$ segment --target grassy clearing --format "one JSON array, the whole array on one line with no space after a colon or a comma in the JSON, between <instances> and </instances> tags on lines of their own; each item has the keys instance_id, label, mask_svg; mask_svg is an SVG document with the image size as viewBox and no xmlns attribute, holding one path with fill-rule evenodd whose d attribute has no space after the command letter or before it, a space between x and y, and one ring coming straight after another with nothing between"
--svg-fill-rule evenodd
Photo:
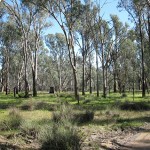
<instances>
[{"instance_id":1,"label":"grassy clearing","mask_svg":"<svg viewBox=\"0 0 150 150\"><path fill-rule=\"evenodd\" d=\"M108 94L108 97L104 99L102 95L97 99L95 92L91 95L87 94L87 92L85 96L80 95L80 105L78 106L76 101L72 93L55 93L57 94L39 93L36 98L31 97L26 99L24 98L14 98L12 94L6 95L2 93L0 95L0 126L2 126L8 122L9 128L0 128L0 135L8 136L9 135L16 134L21 132L25 138L31 137L37 139L39 138L40 140L45 146L55 140L54 138L55 136L60 137L60 141L57 141L56 145L63 143L58 143L63 140L67 141L76 137L78 140L78 135L75 133L74 135L74 126L77 126L78 130L82 130L84 127L88 130L89 134L95 130L103 130L113 129L115 130L120 129L124 130L125 129L138 127L142 125L146 122L150 123L150 96L148 95L143 99L140 92L135 92L134 102L132 93L126 92L127 96L125 97L118 93L112 93ZM49 128L57 132L46 132ZM45 132L47 133L47 137L43 137ZM63 145L65 150L68 145ZM59 125L60 130L57 130L56 129ZM13 125L10 124L12 120ZM49 138L48 142L45 140ZM68 139L65 134L70 138ZM68 147L72 147L69 144ZM16 112L12 109L17 110ZM9 119L14 118L15 119Z\"/></svg>"}]
</instances>

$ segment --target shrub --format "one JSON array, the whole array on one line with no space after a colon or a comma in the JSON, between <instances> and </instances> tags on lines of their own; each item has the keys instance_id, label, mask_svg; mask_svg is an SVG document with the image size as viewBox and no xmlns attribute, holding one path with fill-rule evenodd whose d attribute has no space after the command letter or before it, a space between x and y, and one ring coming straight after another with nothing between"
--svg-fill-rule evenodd
<instances>
[{"instance_id":1,"label":"shrub","mask_svg":"<svg viewBox=\"0 0 150 150\"><path fill-rule=\"evenodd\" d=\"M21 131L24 136L29 136L33 138L37 138L38 137L39 127L37 123L32 121L23 121L21 124L20 129L21 127Z\"/></svg>"},{"instance_id":2,"label":"shrub","mask_svg":"<svg viewBox=\"0 0 150 150\"><path fill-rule=\"evenodd\" d=\"M90 100L88 99L86 100L84 100L83 103L84 104L90 103Z\"/></svg>"},{"instance_id":3,"label":"shrub","mask_svg":"<svg viewBox=\"0 0 150 150\"><path fill-rule=\"evenodd\" d=\"M120 108L123 110L136 110L134 111L143 110L149 110L150 109L149 105L145 102L129 102L128 101L124 102L124 103L120 105Z\"/></svg>"},{"instance_id":4,"label":"shrub","mask_svg":"<svg viewBox=\"0 0 150 150\"><path fill-rule=\"evenodd\" d=\"M25 97L25 93L23 92L22 92L18 94L19 99L20 98L24 98Z\"/></svg>"},{"instance_id":5,"label":"shrub","mask_svg":"<svg viewBox=\"0 0 150 150\"><path fill-rule=\"evenodd\" d=\"M73 115L72 111L72 107L69 105L62 104L55 113L54 111L53 113L52 122L53 122L51 126L48 124L42 127L38 136L40 141L42 145L42 150L52 149L53 150L79 150L80 148L80 143L79 145L80 139L80 138L77 132L77 130L75 126L71 123Z\"/></svg>"},{"instance_id":6,"label":"shrub","mask_svg":"<svg viewBox=\"0 0 150 150\"><path fill-rule=\"evenodd\" d=\"M23 110L31 110L29 111L34 110L35 104L31 101L28 102L23 104L19 107Z\"/></svg>"},{"instance_id":7,"label":"shrub","mask_svg":"<svg viewBox=\"0 0 150 150\"><path fill-rule=\"evenodd\" d=\"M7 126L11 129L16 129L20 126L22 121L23 121L21 114L20 116L20 111L16 108L11 108L9 112L9 119L10 120L6 121Z\"/></svg>"},{"instance_id":8,"label":"shrub","mask_svg":"<svg viewBox=\"0 0 150 150\"><path fill-rule=\"evenodd\" d=\"M43 127L39 135L39 140L40 140L42 144L42 148L40 149L45 150L49 149L52 150L79 150L80 148L80 143L79 145L80 140L79 136L78 136L76 128L72 126L72 124L66 122L66 125L65 125L61 123L56 124L56 123L52 126L46 125L48 126Z\"/></svg>"},{"instance_id":9,"label":"shrub","mask_svg":"<svg viewBox=\"0 0 150 150\"><path fill-rule=\"evenodd\" d=\"M113 105L112 107L119 108L121 104L121 101L120 100L116 100Z\"/></svg>"},{"instance_id":10,"label":"shrub","mask_svg":"<svg viewBox=\"0 0 150 150\"><path fill-rule=\"evenodd\" d=\"M22 92L18 94L18 97L21 98L28 98L32 97L32 94L25 95L25 94L26 93Z\"/></svg>"},{"instance_id":11,"label":"shrub","mask_svg":"<svg viewBox=\"0 0 150 150\"><path fill-rule=\"evenodd\" d=\"M66 123L64 122L68 121L71 122L76 123L76 122L80 124L81 123L85 123L93 120L94 116L94 112L92 111L87 110L84 112L74 112L72 107L70 105L66 105L65 104L61 105L58 109L58 111L53 112L53 115L52 120L57 123L62 122Z\"/></svg>"},{"instance_id":12,"label":"shrub","mask_svg":"<svg viewBox=\"0 0 150 150\"><path fill-rule=\"evenodd\" d=\"M94 112L92 111L84 111L86 112L75 114L74 117L74 121L80 124L81 123L86 123L92 121L94 118Z\"/></svg>"},{"instance_id":13,"label":"shrub","mask_svg":"<svg viewBox=\"0 0 150 150\"><path fill-rule=\"evenodd\" d=\"M35 104L35 109L40 110L40 109L45 110L53 111L55 109L54 106L51 105L45 102L40 101Z\"/></svg>"},{"instance_id":14,"label":"shrub","mask_svg":"<svg viewBox=\"0 0 150 150\"><path fill-rule=\"evenodd\" d=\"M121 97L124 98L122 97L127 97L127 94L126 93L122 93Z\"/></svg>"},{"instance_id":15,"label":"shrub","mask_svg":"<svg viewBox=\"0 0 150 150\"><path fill-rule=\"evenodd\" d=\"M58 123L59 122L71 121L73 116L73 111L72 110L73 108L69 105L62 104L59 108L58 106L58 110L54 112L53 111L53 115L52 119L53 121Z\"/></svg>"}]
</instances>

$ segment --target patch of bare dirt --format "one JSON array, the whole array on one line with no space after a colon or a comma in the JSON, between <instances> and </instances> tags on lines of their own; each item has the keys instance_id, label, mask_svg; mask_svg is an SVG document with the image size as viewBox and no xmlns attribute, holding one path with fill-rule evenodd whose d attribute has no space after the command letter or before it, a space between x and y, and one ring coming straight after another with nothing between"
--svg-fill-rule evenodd
<instances>
[{"instance_id":1,"label":"patch of bare dirt","mask_svg":"<svg viewBox=\"0 0 150 150\"><path fill-rule=\"evenodd\" d=\"M87 129L83 128L85 135L83 140L81 143L82 150L150 150L150 123L145 123L145 125L143 127L139 128L129 128L122 131L123 130L119 130L115 131L114 130L110 131L103 131L95 129L95 131L91 131Z\"/></svg>"},{"instance_id":2,"label":"patch of bare dirt","mask_svg":"<svg viewBox=\"0 0 150 150\"><path fill-rule=\"evenodd\" d=\"M39 144L35 139L24 137L21 135L21 133L17 134L15 134L7 136L8 137L0 136L0 150L29 150L33 149L31 150L36 150L40 149L40 145Z\"/></svg>"}]
</instances>

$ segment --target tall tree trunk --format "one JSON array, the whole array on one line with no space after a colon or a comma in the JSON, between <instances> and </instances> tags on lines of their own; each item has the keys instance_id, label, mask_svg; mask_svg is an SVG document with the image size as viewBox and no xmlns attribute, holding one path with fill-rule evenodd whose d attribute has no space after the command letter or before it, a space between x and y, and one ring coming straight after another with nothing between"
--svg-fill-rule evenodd
<instances>
[{"instance_id":1,"label":"tall tree trunk","mask_svg":"<svg viewBox=\"0 0 150 150\"><path fill-rule=\"evenodd\" d=\"M59 94L62 90L62 80L61 75L62 77L61 73L62 75L61 70L61 58L59 58L59 62L58 66L59 64L58 68L59 68L58 72L59 84Z\"/></svg>"},{"instance_id":2,"label":"tall tree trunk","mask_svg":"<svg viewBox=\"0 0 150 150\"><path fill-rule=\"evenodd\" d=\"M82 58L83 56L82 67L82 95L85 95L85 58L84 53L83 51Z\"/></svg>"},{"instance_id":3,"label":"tall tree trunk","mask_svg":"<svg viewBox=\"0 0 150 150\"><path fill-rule=\"evenodd\" d=\"M25 83L25 97L28 97L29 95L29 89L27 77L27 64L26 63L28 62L25 62L25 73L24 77Z\"/></svg>"},{"instance_id":4,"label":"tall tree trunk","mask_svg":"<svg viewBox=\"0 0 150 150\"><path fill-rule=\"evenodd\" d=\"M149 53L150 51L150 10L149 12L150 8L150 5L148 8L148 31L149 43Z\"/></svg>"},{"instance_id":5,"label":"tall tree trunk","mask_svg":"<svg viewBox=\"0 0 150 150\"><path fill-rule=\"evenodd\" d=\"M73 34L71 30L70 29L69 36L70 34L70 39L67 39L66 31L64 30L63 29L66 39L67 42L69 40L68 48L69 52L69 57L73 72L74 82L74 90L75 98L77 101L79 105L79 96L78 89L77 76L76 63L76 59L74 47L73 38Z\"/></svg>"},{"instance_id":6,"label":"tall tree trunk","mask_svg":"<svg viewBox=\"0 0 150 150\"><path fill-rule=\"evenodd\" d=\"M103 43L102 46L102 67L103 81L103 97L106 98L106 81L105 76L106 78L105 73L105 69L104 58L104 54Z\"/></svg>"},{"instance_id":7,"label":"tall tree trunk","mask_svg":"<svg viewBox=\"0 0 150 150\"><path fill-rule=\"evenodd\" d=\"M89 84L90 88L89 86L90 92L91 95L92 93L92 65L90 55L89 58L89 65L90 63L89 70L90 77L89 82L90 82Z\"/></svg>"},{"instance_id":8,"label":"tall tree trunk","mask_svg":"<svg viewBox=\"0 0 150 150\"><path fill-rule=\"evenodd\" d=\"M114 93L118 92L117 91L117 86L116 73L116 69L114 69L113 77L114 81L114 87L113 85Z\"/></svg>"},{"instance_id":9,"label":"tall tree trunk","mask_svg":"<svg viewBox=\"0 0 150 150\"><path fill-rule=\"evenodd\" d=\"M37 81L36 77L35 72L36 71L32 70L33 83L33 97L36 97L37 95Z\"/></svg>"},{"instance_id":10,"label":"tall tree trunk","mask_svg":"<svg viewBox=\"0 0 150 150\"><path fill-rule=\"evenodd\" d=\"M5 78L4 71L5 73L4 68L4 58L2 59L2 63L1 76L1 92L4 92L5 86L4 87L5 82L4 79L5 81L4 76Z\"/></svg>"},{"instance_id":11,"label":"tall tree trunk","mask_svg":"<svg viewBox=\"0 0 150 150\"><path fill-rule=\"evenodd\" d=\"M59 71L59 94L62 90L62 85L61 72L61 68Z\"/></svg>"},{"instance_id":12,"label":"tall tree trunk","mask_svg":"<svg viewBox=\"0 0 150 150\"><path fill-rule=\"evenodd\" d=\"M27 42L25 39L24 48L24 67L25 71L24 69L25 73L24 75L25 85L25 97L28 97L29 95L29 89L27 75L27 64L28 66L27 61L28 61L27 54Z\"/></svg>"},{"instance_id":13,"label":"tall tree trunk","mask_svg":"<svg viewBox=\"0 0 150 150\"><path fill-rule=\"evenodd\" d=\"M143 39L142 26L141 19L141 15L139 12L139 23L140 37L141 47L142 61L141 59L142 63L142 97L145 97L145 74L144 61L144 46Z\"/></svg>"},{"instance_id":14,"label":"tall tree trunk","mask_svg":"<svg viewBox=\"0 0 150 150\"><path fill-rule=\"evenodd\" d=\"M9 83L9 51L6 47L6 57L5 55L6 63L5 61L6 65L6 86L5 84L6 91L6 95L8 95L9 85L8 87Z\"/></svg>"},{"instance_id":15,"label":"tall tree trunk","mask_svg":"<svg viewBox=\"0 0 150 150\"><path fill-rule=\"evenodd\" d=\"M97 79L96 85L97 87L97 97L99 97L99 74L98 61L98 52L97 51L98 51L96 47L96 67Z\"/></svg>"},{"instance_id":16,"label":"tall tree trunk","mask_svg":"<svg viewBox=\"0 0 150 150\"><path fill-rule=\"evenodd\" d=\"M75 97L78 102L79 105L79 96L78 91L77 78L77 73L75 69L73 69L74 83L74 91Z\"/></svg>"},{"instance_id":17,"label":"tall tree trunk","mask_svg":"<svg viewBox=\"0 0 150 150\"><path fill-rule=\"evenodd\" d=\"M33 83L33 97L36 97L37 95L37 50L35 50L34 55L34 66L33 67L35 68L32 69Z\"/></svg>"}]
</instances>

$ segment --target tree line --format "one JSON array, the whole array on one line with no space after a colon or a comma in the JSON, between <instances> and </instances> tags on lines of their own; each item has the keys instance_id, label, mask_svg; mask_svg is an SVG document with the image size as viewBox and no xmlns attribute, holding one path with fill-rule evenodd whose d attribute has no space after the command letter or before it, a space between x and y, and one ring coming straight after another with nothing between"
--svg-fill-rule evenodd
<instances>
[{"instance_id":1,"label":"tree line","mask_svg":"<svg viewBox=\"0 0 150 150\"><path fill-rule=\"evenodd\" d=\"M8 90L17 87L18 91L25 91L25 97L29 97L29 91L33 91L33 96L37 96L37 91L41 91L48 90L50 86L54 86L56 91L74 91L75 97L79 104L79 91L81 91L84 96L86 91L92 92L96 91L98 97L101 90L103 93L103 97L107 97L109 91L124 93L128 90L141 90L144 98L150 83L149 73L150 45L150 5L149 0L125 0L127 1L120 0L118 4L118 9L123 9L128 12L130 20L134 23L134 27L131 28L128 23L122 23L117 15L111 14L109 21L105 20L101 12L102 6L96 1L87 0L83 1L79 0L37 0L33 1L27 0L2 0L0 3L0 59L1 66L0 71L0 88L1 92L5 91L8 95ZM62 32L60 33L46 34L46 31L54 25L53 21L58 24Z\"/></svg>"}]
</instances>

